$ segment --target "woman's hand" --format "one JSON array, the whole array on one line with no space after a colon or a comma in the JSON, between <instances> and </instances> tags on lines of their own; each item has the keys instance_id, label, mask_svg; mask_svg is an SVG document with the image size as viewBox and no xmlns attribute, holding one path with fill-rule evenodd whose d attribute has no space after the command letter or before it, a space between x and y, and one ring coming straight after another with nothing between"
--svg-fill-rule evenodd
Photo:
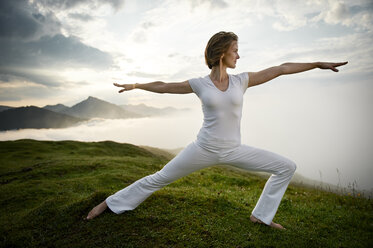
<instances>
[{"instance_id":1,"label":"woman's hand","mask_svg":"<svg viewBox=\"0 0 373 248\"><path fill-rule=\"evenodd\" d=\"M330 69L334 71L334 72L338 72L339 70L335 68L346 64L349 62L330 63L332 62L319 62L318 64L317 62L317 67L321 69Z\"/></svg>"},{"instance_id":2,"label":"woman's hand","mask_svg":"<svg viewBox=\"0 0 373 248\"><path fill-rule=\"evenodd\" d=\"M120 90L119 93L123 93L121 92L132 90L136 88L136 84L122 84L114 83L113 85L117 87L121 87L124 88Z\"/></svg>"}]
</instances>

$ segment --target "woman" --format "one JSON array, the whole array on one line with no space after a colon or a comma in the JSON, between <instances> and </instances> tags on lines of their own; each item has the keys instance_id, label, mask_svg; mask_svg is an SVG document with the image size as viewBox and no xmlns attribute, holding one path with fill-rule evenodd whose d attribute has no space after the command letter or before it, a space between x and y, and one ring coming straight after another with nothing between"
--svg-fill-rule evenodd
<instances>
[{"instance_id":1,"label":"woman","mask_svg":"<svg viewBox=\"0 0 373 248\"><path fill-rule=\"evenodd\" d=\"M247 88L267 82L281 75L303 72L314 68L329 69L338 72L336 68L347 63L328 63L324 62L308 63L287 63L257 72L247 72L234 75L227 74L226 68L236 68L236 63L239 58L237 42L238 38L233 32L219 32L211 37L205 49L205 57L206 63L211 70L210 74L204 77L191 79L183 82L167 83L158 81L144 84L113 84L122 88L119 93L135 89L140 89L158 93L188 94L193 92L201 99L204 118L204 123L198 134L196 141L190 144L159 171L141 179L112 195L89 212L87 219L91 219L99 215L108 207L115 213L119 214L125 211L132 210L136 207L154 192L176 180L197 170L218 164L226 164L249 170L268 172L272 174L268 180L250 218L252 222L265 224L275 228L284 229L282 225L272 221L285 191L296 169L296 165L288 159L271 152L241 144L240 125L243 99L243 95Z\"/></svg>"}]
</instances>

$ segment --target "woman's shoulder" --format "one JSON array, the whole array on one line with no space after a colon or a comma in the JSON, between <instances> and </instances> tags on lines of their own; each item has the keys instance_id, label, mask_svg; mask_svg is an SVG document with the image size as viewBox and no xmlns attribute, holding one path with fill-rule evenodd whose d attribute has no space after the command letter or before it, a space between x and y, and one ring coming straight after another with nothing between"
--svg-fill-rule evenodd
<instances>
[{"instance_id":1,"label":"woman's shoulder","mask_svg":"<svg viewBox=\"0 0 373 248\"><path fill-rule=\"evenodd\" d=\"M204 76L193 78L188 80L189 84L194 92L198 95L200 91L204 91L202 90L207 87L208 83L209 76L207 75L208 76Z\"/></svg>"},{"instance_id":2,"label":"woman's shoulder","mask_svg":"<svg viewBox=\"0 0 373 248\"><path fill-rule=\"evenodd\" d=\"M248 72L242 72L240 73L234 74L230 74L231 77L239 79L248 79Z\"/></svg>"},{"instance_id":3,"label":"woman's shoulder","mask_svg":"<svg viewBox=\"0 0 373 248\"><path fill-rule=\"evenodd\" d=\"M206 80L207 79L209 75L204 75L206 76L198 76L194 78L191 79L198 80Z\"/></svg>"},{"instance_id":4,"label":"woman's shoulder","mask_svg":"<svg viewBox=\"0 0 373 248\"><path fill-rule=\"evenodd\" d=\"M245 92L248 86L249 78L248 72L241 72L243 73L233 74L230 76L234 79L232 80L231 80L233 84L237 85L242 88L243 92Z\"/></svg>"},{"instance_id":5,"label":"woman's shoulder","mask_svg":"<svg viewBox=\"0 0 373 248\"><path fill-rule=\"evenodd\" d=\"M190 83L192 80L192 83L205 83L208 79L209 76L207 74L206 76L202 76L193 78L188 80Z\"/></svg>"}]
</instances>

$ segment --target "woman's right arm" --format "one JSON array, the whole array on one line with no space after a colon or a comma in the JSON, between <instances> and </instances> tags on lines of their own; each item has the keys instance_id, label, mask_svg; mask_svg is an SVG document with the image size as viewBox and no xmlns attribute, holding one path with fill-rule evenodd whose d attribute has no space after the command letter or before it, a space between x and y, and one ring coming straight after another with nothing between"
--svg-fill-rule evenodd
<instances>
[{"instance_id":1,"label":"woman's right arm","mask_svg":"<svg viewBox=\"0 0 373 248\"><path fill-rule=\"evenodd\" d=\"M155 81L157 82L146 83L126 84L120 84L114 83L115 86L123 88L118 92L120 93L131 90L136 89L140 89L157 93L165 93L178 94L182 94L193 93L193 91L188 81L172 83L167 83L159 81Z\"/></svg>"}]
</instances>

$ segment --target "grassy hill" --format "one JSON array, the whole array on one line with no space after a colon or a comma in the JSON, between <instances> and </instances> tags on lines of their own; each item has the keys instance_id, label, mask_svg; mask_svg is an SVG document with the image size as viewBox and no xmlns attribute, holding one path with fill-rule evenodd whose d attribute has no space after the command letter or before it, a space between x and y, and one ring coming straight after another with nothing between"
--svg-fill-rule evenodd
<instances>
[{"instance_id":1,"label":"grassy hill","mask_svg":"<svg viewBox=\"0 0 373 248\"><path fill-rule=\"evenodd\" d=\"M249 217L265 183L264 179L249 173L218 167L213 167L196 172L156 192L135 210L119 215L107 211L94 220L86 221L84 219L90 209L111 194L144 176L157 171L168 161L165 154L159 155L134 145L109 142L94 142L88 143L68 141L57 142L47 141L20 140L0 142L0 247L7 247L373 247L373 201L359 197L345 196L290 185L283 199L275 220L285 226L288 230L277 230L250 223Z\"/></svg>"}]
</instances>

